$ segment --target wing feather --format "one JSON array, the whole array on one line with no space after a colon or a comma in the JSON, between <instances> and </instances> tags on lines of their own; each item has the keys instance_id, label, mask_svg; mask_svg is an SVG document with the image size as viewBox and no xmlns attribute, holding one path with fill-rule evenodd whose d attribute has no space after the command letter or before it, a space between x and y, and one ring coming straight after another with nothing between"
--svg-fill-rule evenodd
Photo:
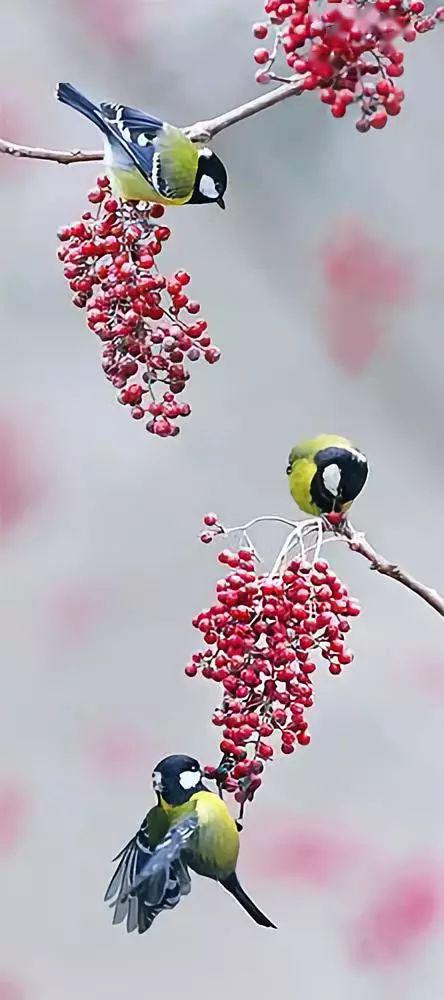
<instances>
[{"instance_id":1,"label":"wing feather","mask_svg":"<svg viewBox=\"0 0 444 1000\"><path fill-rule=\"evenodd\" d=\"M123 923L126 919L127 932L132 932L137 928L140 934L148 929L157 915L164 909L172 909L179 903L181 896L189 893L191 884L187 866L181 855L197 827L197 814L192 814L170 828L159 842L159 835L154 836L152 814L157 813L156 819L166 823L165 816L156 806L147 817L136 835L116 858L119 863L106 891L105 898L114 910L113 924Z\"/></svg>"},{"instance_id":2,"label":"wing feather","mask_svg":"<svg viewBox=\"0 0 444 1000\"><path fill-rule=\"evenodd\" d=\"M198 819L197 812L193 811L184 818L170 828L162 840L147 859L141 868L132 887L132 891L137 890L146 880L155 881L163 874L170 877L173 872L175 883L177 879L177 872L172 866L180 860L182 865L181 854L185 851L189 841L196 831L198 826Z\"/></svg>"},{"instance_id":3,"label":"wing feather","mask_svg":"<svg viewBox=\"0 0 444 1000\"><path fill-rule=\"evenodd\" d=\"M148 114L141 110L119 104L105 103L100 103L100 108L104 117L110 125L114 125L120 128L128 128L130 132L137 135L139 131L143 130L150 134L151 139L154 139L157 133L162 127L162 120Z\"/></svg>"},{"instance_id":4,"label":"wing feather","mask_svg":"<svg viewBox=\"0 0 444 1000\"><path fill-rule=\"evenodd\" d=\"M141 111L127 106L102 103L100 109L110 131L124 146L134 163L159 194L168 198L190 198L193 191L199 156L197 148L185 135L181 130Z\"/></svg>"}]
</instances>

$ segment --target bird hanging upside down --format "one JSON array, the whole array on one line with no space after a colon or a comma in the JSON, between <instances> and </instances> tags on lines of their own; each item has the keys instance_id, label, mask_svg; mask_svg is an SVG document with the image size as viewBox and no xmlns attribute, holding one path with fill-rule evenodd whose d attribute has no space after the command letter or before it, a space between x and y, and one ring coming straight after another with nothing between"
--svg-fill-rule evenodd
<instances>
[{"instance_id":1,"label":"bird hanging upside down","mask_svg":"<svg viewBox=\"0 0 444 1000\"><path fill-rule=\"evenodd\" d=\"M199 204L214 202L225 209L224 196L228 181L225 165L208 147L200 147L189 139L181 129L137 109L113 103L94 104L69 83L58 83L56 94L58 99L86 117L96 125L104 136L104 161L114 194L124 200L146 201L169 205Z\"/></svg>"},{"instance_id":2,"label":"bird hanging upside down","mask_svg":"<svg viewBox=\"0 0 444 1000\"><path fill-rule=\"evenodd\" d=\"M364 487L368 474L368 463L365 455L352 445L348 439L337 435L322 434L315 438L305 441L294 447L290 453L287 469L290 491L299 508L306 513L318 516L336 513L341 514L346 512Z\"/></svg>"},{"instance_id":3,"label":"bird hanging upside down","mask_svg":"<svg viewBox=\"0 0 444 1000\"><path fill-rule=\"evenodd\" d=\"M138 832L117 857L119 864L104 897L114 909L113 924L126 921L128 933L138 928L139 933L144 933L162 910L174 908L191 889L190 870L219 882L230 892L256 923L266 927L276 927L256 906L243 890L237 878L236 867L239 849L239 834L235 823L222 799L203 785L201 768L196 759L182 755L171 755L161 761L153 771L153 786L157 796L157 804L149 811Z\"/></svg>"}]
</instances>

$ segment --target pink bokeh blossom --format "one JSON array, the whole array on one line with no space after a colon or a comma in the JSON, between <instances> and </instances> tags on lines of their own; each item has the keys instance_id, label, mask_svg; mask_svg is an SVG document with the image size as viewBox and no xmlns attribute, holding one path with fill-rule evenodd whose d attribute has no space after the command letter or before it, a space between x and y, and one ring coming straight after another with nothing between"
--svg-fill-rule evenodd
<instances>
[{"instance_id":1,"label":"pink bokeh blossom","mask_svg":"<svg viewBox=\"0 0 444 1000\"><path fill-rule=\"evenodd\" d=\"M150 740L135 732L129 727L119 727L115 726L95 733L87 740L86 748L89 759L95 770L101 773L104 777L118 780L135 774L146 773L148 781L152 768L152 764L156 755L156 750Z\"/></svg>"},{"instance_id":2,"label":"pink bokeh blossom","mask_svg":"<svg viewBox=\"0 0 444 1000\"><path fill-rule=\"evenodd\" d=\"M0 971L0 1000L24 1000L25 996L25 991L19 983L11 978L4 976Z\"/></svg>"},{"instance_id":3,"label":"pink bokeh blossom","mask_svg":"<svg viewBox=\"0 0 444 1000\"><path fill-rule=\"evenodd\" d=\"M366 367L382 346L390 330L390 326L395 308L408 304L412 295L412 266L407 258L375 236L359 221L350 221L337 226L334 234L325 244L322 251L323 274L325 286L323 309L323 331L329 355L349 374L356 374Z\"/></svg>"},{"instance_id":4,"label":"pink bokeh blossom","mask_svg":"<svg viewBox=\"0 0 444 1000\"><path fill-rule=\"evenodd\" d=\"M424 871L413 868L395 875L382 886L378 895L357 919L351 930L351 943L353 955L359 963L367 965L383 965L394 964L406 960L423 939L433 932L444 913L444 873L440 868Z\"/></svg>"},{"instance_id":5,"label":"pink bokeh blossom","mask_svg":"<svg viewBox=\"0 0 444 1000\"><path fill-rule=\"evenodd\" d=\"M25 791L15 781L6 780L0 780L0 858L2 858L13 850L19 842L24 831L26 819L28 814L28 803Z\"/></svg>"},{"instance_id":6,"label":"pink bokeh blossom","mask_svg":"<svg viewBox=\"0 0 444 1000\"><path fill-rule=\"evenodd\" d=\"M290 822L272 830L271 837L274 846L268 851L267 875L274 880L282 877L285 881L296 880L312 884L318 888L326 888L341 881L359 862L366 849L346 833L339 830L332 830L330 825L318 826L309 823L305 824ZM259 850L262 858L266 845L262 843Z\"/></svg>"},{"instance_id":7,"label":"pink bokeh blossom","mask_svg":"<svg viewBox=\"0 0 444 1000\"><path fill-rule=\"evenodd\" d=\"M35 456L35 443L30 441L27 435L17 428L8 417L0 417L0 536L5 535L12 531L35 506L40 499L42 484L41 473L37 471Z\"/></svg>"},{"instance_id":8,"label":"pink bokeh blossom","mask_svg":"<svg viewBox=\"0 0 444 1000\"><path fill-rule=\"evenodd\" d=\"M103 584L99 583L95 586L85 579L84 581L69 581L59 586L52 599L50 607L51 617L58 633L62 636L65 641L74 642L81 641L91 628L94 623L104 614L107 602Z\"/></svg>"},{"instance_id":9,"label":"pink bokeh blossom","mask_svg":"<svg viewBox=\"0 0 444 1000\"><path fill-rule=\"evenodd\" d=\"M130 54L136 49L143 35L141 13L147 6L136 0L96 0L92 3L88 0L71 0L71 5L76 14L85 22L88 32L104 45L116 51L121 55Z\"/></svg>"}]
</instances>

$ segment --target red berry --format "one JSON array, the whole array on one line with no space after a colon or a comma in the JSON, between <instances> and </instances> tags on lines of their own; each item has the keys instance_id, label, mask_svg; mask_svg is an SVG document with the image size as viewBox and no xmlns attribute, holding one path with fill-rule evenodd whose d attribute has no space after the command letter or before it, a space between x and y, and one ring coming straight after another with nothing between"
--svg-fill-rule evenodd
<instances>
[{"instance_id":1,"label":"red berry","mask_svg":"<svg viewBox=\"0 0 444 1000\"><path fill-rule=\"evenodd\" d=\"M268 28L266 24L261 23L257 23L253 25L253 33L256 38L263 40L267 36L268 32Z\"/></svg>"},{"instance_id":2,"label":"red berry","mask_svg":"<svg viewBox=\"0 0 444 1000\"><path fill-rule=\"evenodd\" d=\"M370 116L369 120L372 127L376 129L381 129L386 126L387 120L387 112L382 108Z\"/></svg>"},{"instance_id":3,"label":"red berry","mask_svg":"<svg viewBox=\"0 0 444 1000\"><path fill-rule=\"evenodd\" d=\"M163 216L165 212L164 206L157 204L152 204L150 207L150 216L155 219Z\"/></svg>"},{"instance_id":4,"label":"red berry","mask_svg":"<svg viewBox=\"0 0 444 1000\"><path fill-rule=\"evenodd\" d=\"M297 734L297 742L302 746L308 746L311 741L310 735L306 732L301 732Z\"/></svg>"},{"instance_id":5,"label":"red berry","mask_svg":"<svg viewBox=\"0 0 444 1000\"><path fill-rule=\"evenodd\" d=\"M217 515L212 513L207 513L204 517L203 521L206 526L213 526L217 524Z\"/></svg>"}]
</instances>

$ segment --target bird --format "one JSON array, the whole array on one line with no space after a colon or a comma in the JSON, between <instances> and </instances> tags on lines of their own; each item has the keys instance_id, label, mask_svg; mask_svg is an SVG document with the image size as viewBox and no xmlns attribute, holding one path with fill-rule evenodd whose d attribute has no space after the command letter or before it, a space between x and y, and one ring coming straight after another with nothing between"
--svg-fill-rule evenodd
<instances>
[{"instance_id":1,"label":"bird","mask_svg":"<svg viewBox=\"0 0 444 1000\"><path fill-rule=\"evenodd\" d=\"M351 505L365 485L368 474L368 464L366 456L350 442L347 438L332 434L322 434L314 438L307 440L293 447L289 456L287 470L290 491L294 500L303 512L318 516L336 513L343 514L348 511Z\"/></svg>"},{"instance_id":2,"label":"bird","mask_svg":"<svg viewBox=\"0 0 444 1000\"><path fill-rule=\"evenodd\" d=\"M57 99L85 116L97 126L104 136L104 161L114 195L125 200L156 202L165 205L201 204L214 202L225 209L224 196L228 181L226 168L217 155L209 148L192 142L181 129L137 109L114 103L95 104L68 82L59 82L56 91Z\"/></svg>"},{"instance_id":3,"label":"bird","mask_svg":"<svg viewBox=\"0 0 444 1000\"><path fill-rule=\"evenodd\" d=\"M164 910L173 909L191 889L190 869L196 873L219 882L240 904L258 925L276 927L258 908L241 887L236 874L236 866L239 849L239 833L235 822L222 798L207 788L202 781L202 769L197 759L184 755L173 754L161 760L154 769L152 777L157 803L149 811L136 834L114 860L120 862L106 890L105 899L114 910L113 924L126 922L127 932L137 930L141 934L150 928L156 916Z\"/></svg>"}]
</instances>

